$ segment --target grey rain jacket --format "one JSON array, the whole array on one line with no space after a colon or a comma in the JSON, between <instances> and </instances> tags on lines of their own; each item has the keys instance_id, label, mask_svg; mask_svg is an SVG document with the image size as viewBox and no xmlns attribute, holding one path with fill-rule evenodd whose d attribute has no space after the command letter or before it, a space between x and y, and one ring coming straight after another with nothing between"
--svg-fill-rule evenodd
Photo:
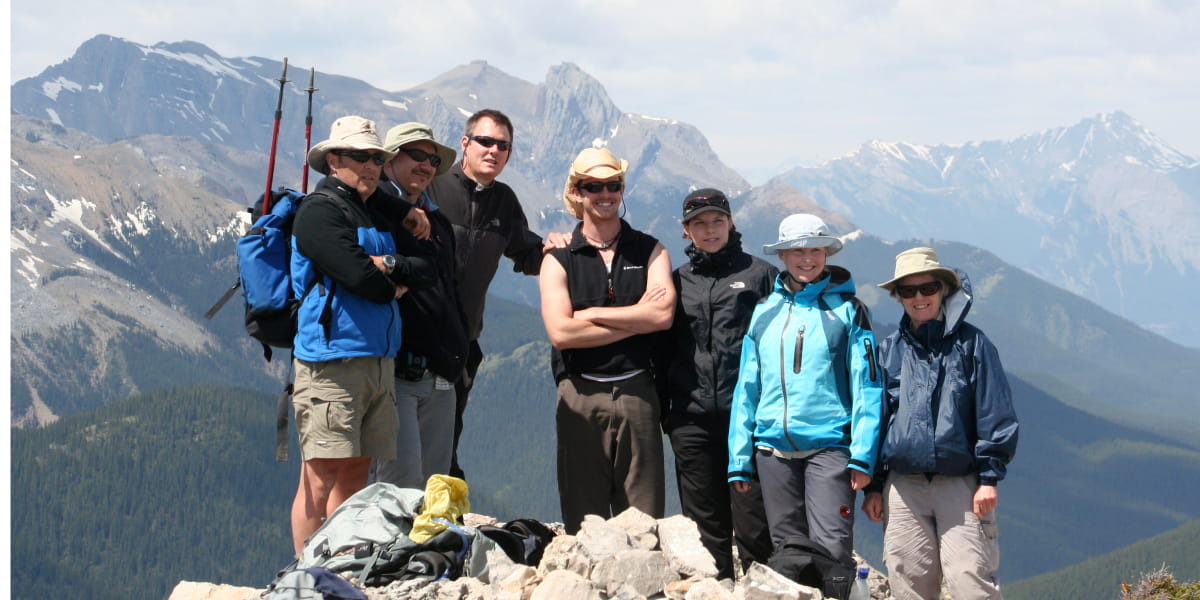
<instances>
[{"instance_id":1,"label":"grey rain jacket","mask_svg":"<svg viewBox=\"0 0 1200 600\"><path fill-rule=\"evenodd\" d=\"M994 485L1005 477L1007 465L1015 454L1018 438L1018 421L1012 405L1010 389L996 349L983 332L964 320L972 302L970 283L965 273L958 272L963 286L944 300L944 319L923 324L914 334L908 314L902 317L899 329L880 344L880 363L884 372L884 411L880 465L883 470L906 474L925 473L958 476L976 473L980 484ZM881 471L873 479L871 489L881 489L886 473Z\"/></svg>"}]
</instances>

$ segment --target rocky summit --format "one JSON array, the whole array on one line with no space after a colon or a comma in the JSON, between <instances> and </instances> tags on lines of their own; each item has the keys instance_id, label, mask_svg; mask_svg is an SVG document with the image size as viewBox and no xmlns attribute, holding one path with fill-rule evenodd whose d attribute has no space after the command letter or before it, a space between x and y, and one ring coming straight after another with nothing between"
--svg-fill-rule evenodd
<instances>
[{"instance_id":1,"label":"rocky summit","mask_svg":"<svg viewBox=\"0 0 1200 600\"><path fill-rule=\"evenodd\" d=\"M467 577L442 581L420 580L395 581L384 587L361 587L369 600L639 600L660 599L695 600L824 600L821 590L795 583L764 565L755 563L735 580L717 580L715 561L703 546L695 522L681 514L657 520L632 507L609 520L589 514L577 535L558 534L548 545L537 568L514 563L501 549L487 551L488 573L483 578ZM263 589L183 581L176 586L167 600L259 600L267 591ZM891 598L885 577L872 568L869 581L874 599ZM469 525L493 524L496 520L470 513L463 520ZM858 566L870 566L856 556Z\"/></svg>"}]
</instances>

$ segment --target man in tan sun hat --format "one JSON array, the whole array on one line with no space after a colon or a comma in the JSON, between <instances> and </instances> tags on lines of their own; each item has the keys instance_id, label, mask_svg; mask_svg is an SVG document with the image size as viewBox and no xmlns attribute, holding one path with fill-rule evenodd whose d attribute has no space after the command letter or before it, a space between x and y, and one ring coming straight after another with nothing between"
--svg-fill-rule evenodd
<instances>
[{"instance_id":1,"label":"man in tan sun hat","mask_svg":"<svg viewBox=\"0 0 1200 600\"><path fill-rule=\"evenodd\" d=\"M1015 454L1019 428L1009 388L997 350L982 332L964 320L972 302L972 288L965 274L940 264L936 250L921 246L897 254L893 279L881 284L904 307L899 330L881 342L879 351L884 393L880 455L874 479L867 488L862 510L874 521L885 520L884 558L894 596L903 600L941 598L943 584L951 598L1002 598L995 573L999 566L998 530L996 521L997 487Z\"/></svg>"},{"instance_id":2,"label":"man in tan sun hat","mask_svg":"<svg viewBox=\"0 0 1200 600\"><path fill-rule=\"evenodd\" d=\"M660 406L651 375L652 334L671 326L676 298L668 253L655 238L635 230L619 216L629 163L615 158L608 150L589 148L581 151L571 166L563 196L568 212L580 220L568 247L552 249L544 259L539 278L543 319L553 348L552 365L558 388L556 416L558 484L563 521L568 533L576 533L587 513L609 518L632 506L656 518L663 516L665 501L663 454L660 430Z\"/></svg>"},{"instance_id":3,"label":"man in tan sun hat","mask_svg":"<svg viewBox=\"0 0 1200 600\"><path fill-rule=\"evenodd\" d=\"M401 343L401 319L396 300L409 288L427 287L435 277L431 264L422 258L399 255L389 221L379 210L389 199L377 188L382 165L393 156L381 144L372 121L356 116L345 116L332 123L330 137L314 146L307 156L310 167L326 175L300 205L294 221L291 266L293 292L300 301L293 350L295 377L293 400L303 462L298 489L290 512L295 551L299 553L305 540L338 505L366 484L370 460L395 458L397 421L393 378L394 358Z\"/></svg>"},{"instance_id":4,"label":"man in tan sun hat","mask_svg":"<svg viewBox=\"0 0 1200 600\"><path fill-rule=\"evenodd\" d=\"M395 203L422 209L430 224L430 234L423 240L400 232L395 235L400 254L425 257L436 266L437 283L429 288L407 292L399 301L402 323L402 345L395 364L395 382L398 418L397 457L393 460L373 460L371 471L372 480L391 483L400 487L423 489L430 475L450 473L455 417L455 385L463 375L469 344L466 321L455 280L455 241L453 227L425 190L435 176L447 172L457 155L454 150L437 142L430 126L411 121L393 127L387 132L384 149L396 155L383 166L383 191L396 194Z\"/></svg>"}]
</instances>

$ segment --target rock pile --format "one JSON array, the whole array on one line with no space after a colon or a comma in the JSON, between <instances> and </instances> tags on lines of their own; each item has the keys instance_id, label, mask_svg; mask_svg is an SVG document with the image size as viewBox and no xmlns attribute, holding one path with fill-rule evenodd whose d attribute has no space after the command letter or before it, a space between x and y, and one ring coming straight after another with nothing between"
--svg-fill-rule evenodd
<instances>
[{"instance_id":1,"label":"rock pile","mask_svg":"<svg viewBox=\"0 0 1200 600\"><path fill-rule=\"evenodd\" d=\"M713 558L702 545L696 524L682 514L658 520L632 508L607 521L595 515L586 518L578 535L559 535L547 546L538 568L513 563L501 549L488 552L488 580L464 577L451 581L396 581L386 587L364 588L368 600L654 600L822 600L822 591L792 582L764 565L754 564L736 581L715 579L717 571ZM214 586L206 591L201 585L182 581L168 600L257 600L263 590ZM887 598L886 580L872 569L873 597Z\"/></svg>"}]
</instances>

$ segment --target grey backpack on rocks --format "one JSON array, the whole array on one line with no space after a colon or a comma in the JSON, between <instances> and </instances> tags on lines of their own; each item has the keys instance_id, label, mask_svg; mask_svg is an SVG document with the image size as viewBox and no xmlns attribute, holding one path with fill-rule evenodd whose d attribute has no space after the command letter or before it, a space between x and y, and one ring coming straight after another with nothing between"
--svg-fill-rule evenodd
<instances>
[{"instance_id":1,"label":"grey backpack on rocks","mask_svg":"<svg viewBox=\"0 0 1200 600\"><path fill-rule=\"evenodd\" d=\"M423 509L424 491L415 489L401 488L392 484L378 482L367 486L344 501L306 541L297 560L282 571L273 586L277 586L282 577L292 571L319 566L348 579L357 579L361 585L382 586L398 579L452 579L464 575L487 580L486 552L498 546L473 528L446 522L447 529L426 543L413 542L408 535Z\"/></svg>"}]
</instances>

